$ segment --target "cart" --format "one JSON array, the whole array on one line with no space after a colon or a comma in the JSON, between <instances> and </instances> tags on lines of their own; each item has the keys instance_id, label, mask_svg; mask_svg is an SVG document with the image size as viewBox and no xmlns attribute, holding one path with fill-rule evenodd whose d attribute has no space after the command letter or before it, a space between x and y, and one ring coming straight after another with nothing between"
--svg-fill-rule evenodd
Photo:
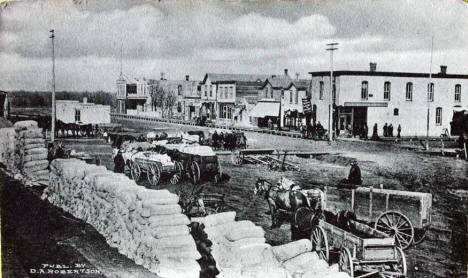
<instances>
[{"instance_id":1,"label":"cart","mask_svg":"<svg viewBox=\"0 0 468 278\"><path fill-rule=\"evenodd\" d=\"M428 193L369 188L361 187L354 189L347 189L341 188L325 187L325 200L323 210L330 211L336 213L340 211L349 211L354 213L359 220L374 226L375 229L395 238L396 242L403 250L414 244L418 244L424 240L427 231L431 223L432 194Z\"/></svg>"},{"instance_id":2,"label":"cart","mask_svg":"<svg viewBox=\"0 0 468 278\"><path fill-rule=\"evenodd\" d=\"M313 251L316 251L320 258L330 261L330 253L339 254L338 264L340 271L345 272L352 277L360 278L369 277L406 277L407 273L406 257L402 249L398 246L394 237L390 237L385 234L362 223L353 221L354 230L352 233L329 223L323 220L319 220L319 224L313 227L311 237Z\"/></svg>"},{"instance_id":3,"label":"cart","mask_svg":"<svg viewBox=\"0 0 468 278\"><path fill-rule=\"evenodd\" d=\"M213 154L205 154L194 152L186 152L189 150L185 149L185 152L180 152L178 164L188 175L193 184L197 184L201 182L201 180L212 180L217 184L220 180L222 173L218 158L215 153L211 151ZM210 147L202 146L200 148L207 148L212 149Z\"/></svg>"},{"instance_id":4,"label":"cart","mask_svg":"<svg viewBox=\"0 0 468 278\"><path fill-rule=\"evenodd\" d=\"M182 170L178 165L171 160L169 156L152 152L139 152L132 157L133 161L131 165L131 176L137 183L140 179L142 174L146 174L147 179L149 183L153 186L157 186L160 181L162 177L170 177L170 184L177 184L181 180Z\"/></svg>"}]
</instances>

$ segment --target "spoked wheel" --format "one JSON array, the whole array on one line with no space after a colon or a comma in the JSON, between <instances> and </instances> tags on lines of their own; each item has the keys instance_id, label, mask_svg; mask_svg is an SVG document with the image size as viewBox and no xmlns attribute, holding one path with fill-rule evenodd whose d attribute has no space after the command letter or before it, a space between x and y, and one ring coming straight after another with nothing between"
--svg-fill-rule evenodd
<instances>
[{"instance_id":1,"label":"spoked wheel","mask_svg":"<svg viewBox=\"0 0 468 278\"><path fill-rule=\"evenodd\" d=\"M235 165L241 165L242 163L242 158L240 156L239 152L233 152L231 156L231 162Z\"/></svg>"},{"instance_id":2,"label":"spoked wheel","mask_svg":"<svg viewBox=\"0 0 468 278\"><path fill-rule=\"evenodd\" d=\"M175 161L175 164L176 170L180 177L182 178L184 173L184 169L182 163L179 161Z\"/></svg>"},{"instance_id":3,"label":"spoked wheel","mask_svg":"<svg viewBox=\"0 0 468 278\"><path fill-rule=\"evenodd\" d=\"M327 262L329 261L329 247L326 233L325 232L322 227L316 225L313 229L311 237L312 245L312 250L316 252L318 252L317 253L319 257Z\"/></svg>"},{"instance_id":4,"label":"spoked wheel","mask_svg":"<svg viewBox=\"0 0 468 278\"><path fill-rule=\"evenodd\" d=\"M408 218L404 215L398 212L394 211L389 211L381 214L378 218L375 224L375 229L385 233L390 236L395 238L396 243L404 250L410 246L413 240L414 236L414 230L412 225Z\"/></svg>"},{"instance_id":5,"label":"spoked wheel","mask_svg":"<svg viewBox=\"0 0 468 278\"><path fill-rule=\"evenodd\" d=\"M174 185L179 183L181 179L181 177L179 173L175 173L172 177L171 176L170 183Z\"/></svg>"},{"instance_id":6,"label":"spoked wheel","mask_svg":"<svg viewBox=\"0 0 468 278\"><path fill-rule=\"evenodd\" d=\"M416 245L421 243L425 239L427 232L427 228L423 229L414 229L414 234L413 243Z\"/></svg>"},{"instance_id":7,"label":"spoked wheel","mask_svg":"<svg viewBox=\"0 0 468 278\"><path fill-rule=\"evenodd\" d=\"M313 210L307 207L302 207L298 209L297 209L294 215L294 225L301 231L311 230L312 226L312 222L314 215L314 214Z\"/></svg>"},{"instance_id":8,"label":"spoked wheel","mask_svg":"<svg viewBox=\"0 0 468 278\"><path fill-rule=\"evenodd\" d=\"M195 161L193 161L190 166L190 172L191 180L193 184L198 184L200 181L200 169L198 163Z\"/></svg>"},{"instance_id":9,"label":"spoked wheel","mask_svg":"<svg viewBox=\"0 0 468 278\"><path fill-rule=\"evenodd\" d=\"M136 163L132 163L131 170L131 174L133 181L134 179L136 183L137 182L140 180L141 175L141 171L140 166Z\"/></svg>"},{"instance_id":10,"label":"spoked wheel","mask_svg":"<svg viewBox=\"0 0 468 278\"><path fill-rule=\"evenodd\" d=\"M159 182L161 177L161 173L158 165L156 164L152 165L150 165L147 174L147 178L149 183L153 186L157 186Z\"/></svg>"},{"instance_id":11,"label":"spoked wheel","mask_svg":"<svg viewBox=\"0 0 468 278\"><path fill-rule=\"evenodd\" d=\"M353 262L350 251L345 247L341 249L339 257L339 268L340 272L344 272L348 274L351 278L354 278L354 267Z\"/></svg>"},{"instance_id":12,"label":"spoked wheel","mask_svg":"<svg viewBox=\"0 0 468 278\"><path fill-rule=\"evenodd\" d=\"M402 249L398 247L397 246L395 251L396 251L395 255L396 263L392 265L392 267L391 271L383 271L378 274L382 278L407 277L407 264L405 255Z\"/></svg>"}]
</instances>

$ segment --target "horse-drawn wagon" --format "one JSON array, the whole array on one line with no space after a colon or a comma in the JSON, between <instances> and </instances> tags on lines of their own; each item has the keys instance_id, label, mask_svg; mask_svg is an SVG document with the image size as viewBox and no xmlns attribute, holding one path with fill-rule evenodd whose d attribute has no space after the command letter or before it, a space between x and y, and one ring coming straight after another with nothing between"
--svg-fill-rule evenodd
<instances>
[{"instance_id":1,"label":"horse-drawn wagon","mask_svg":"<svg viewBox=\"0 0 468 278\"><path fill-rule=\"evenodd\" d=\"M397 243L402 249L406 249L412 244L418 244L424 239L431 222L432 194L428 193L404 191L361 187L354 189L349 189L330 187L325 187L325 198L323 210L333 212L348 211L353 213L357 219L373 225L375 229L395 238Z\"/></svg>"},{"instance_id":2,"label":"horse-drawn wagon","mask_svg":"<svg viewBox=\"0 0 468 278\"><path fill-rule=\"evenodd\" d=\"M194 146L185 146L177 149L173 156L177 163L190 178L193 184L198 184L202 180L214 180L216 183L219 182L222 174L220 165L217 156L210 147L206 146L192 145Z\"/></svg>"},{"instance_id":3,"label":"horse-drawn wagon","mask_svg":"<svg viewBox=\"0 0 468 278\"><path fill-rule=\"evenodd\" d=\"M182 169L179 168L177 164L173 162L169 156L165 154L161 154L151 151L145 151L143 152L138 152L132 157L133 161L131 165L131 176L135 181L139 181L143 173L146 174L147 179L149 183L153 186L157 186L162 177L170 177L171 184L176 184L181 180Z\"/></svg>"},{"instance_id":4,"label":"horse-drawn wagon","mask_svg":"<svg viewBox=\"0 0 468 278\"><path fill-rule=\"evenodd\" d=\"M398 246L394 237L390 237L386 234L370 227L365 224L353 221L353 227L352 231L348 231L324 220L319 220L319 223L312 228L311 238L313 249L323 259L329 261L330 257L330 253L339 254L338 264L341 271L348 273L352 277L360 278L376 276L383 277L406 277L407 273L406 257L402 249Z\"/></svg>"}]
</instances>

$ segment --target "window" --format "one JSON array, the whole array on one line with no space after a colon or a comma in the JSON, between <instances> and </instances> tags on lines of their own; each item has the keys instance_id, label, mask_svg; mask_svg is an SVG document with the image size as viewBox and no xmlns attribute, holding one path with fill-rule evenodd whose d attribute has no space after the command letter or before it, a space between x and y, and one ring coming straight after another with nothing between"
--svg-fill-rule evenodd
<instances>
[{"instance_id":1,"label":"window","mask_svg":"<svg viewBox=\"0 0 468 278\"><path fill-rule=\"evenodd\" d=\"M433 102L434 100L434 83L430 83L429 85L428 83L428 101Z\"/></svg>"},{"instance_id":2,"label":"window","mask_svg":"<svg viewBox=\"0 0 468 278\"><path fill-rule=\"evenodd\" d=\"M178 95L181 96L182 94L182 85L178 85Z\"/></svg>"},{"instance_id":3,"label":"window","mask_svg":"<svg viewBox=\"0 0 468 278\"><path fill-rule=\"evenodd\" d=\"M81 120L81 111L79 109L75 109L75 122L80 122Z\"/></svg>"},{"instance_id":4,"label":"window","mask_svg":"<svg viewBox=\"0 0 468 278\"><path fill-rule=\"evenodd\" d=\"M207 89L208 85L205 85L204 88L204 96L207 97Z\"/></svg>"},{"instance_id":5,"label":"window","mask_svg":"<svg viewBox=\"0 0 468 278\"><path fill-rule=\"evenodd\" d=\"M210 91L209 96L212 97L213 95L213 85L210 85Z\"/></svg>"},{"instance_id":6,"label":"window","mask_svg":"<svg viewBox=\"0 0 468 278\"><path fill-rule=\"evenodd\" d=\"M295 93L295 104L298 104L298 97L299 93L297 90Z\"/></svg>"},{"instance_id":7,"label":"window","mask_svg":"<svg viewBox=\"0 0 468 278\"><path fill-rule=\"evenodd\" d=\"M292 105L293 101L293 91L288 92L290 93L290 102Z\"/></svg>"},{"instance_id":8,"label":"window","mask_svg":"<svg viewBox=\"0 0 468 278\"><path fill-rule=\"evenodd\" d=\"M177 109L178 113L181 113L182 111L182 104L183 103L179 102L177 104Z\"/></svg>"},{"instance_id":9,"label":"window","mask_svg":"<svg viewBox=\"0 0 468 278\"><path fill-rule=\"evenodd\" d=\"M363 81L362 83L361 94L361 99L363 100L367 100L368 98L368 83L367 81Z\"/></svg>"},{"instance_id":10,"label":"window","mask_svg":"<svg viewBox=\"0 0 468 278\"><path fill-rule=\"evenodd\" d=\"M406 100L408 101L412 101L413 97L413 83L409 82L406 85Z\"/></svg>"},{"instance_id":11,"label":"window","mask_svg":"<svg viewBox=\"0 0 468 278\"><path fill-rule=\"evenodd\" d=\"M391 83L387 81L387 82L384 83L384 100L385 100L389 101L390 99Z\"/></svg>"},{"instance_id":12,"label":"window","mask_svg":"<svg viewBox=\"0 0 468 278\"><path fill-rule=\"evenodd\" d=\"M393 114L394 116L398 116L399 114L399 109L398 108L394 108Z\"/></svg>"},{"instance_id":13,"label":"window","mask_svg":"<svg viewBox=\"0 0 468 278\"><path fill-rule=\"evenodd\" d=\"M436 125L441 125L442 123L442 109L441 107L437 107L436 110L436 117L435 122L436 120Z\"/></svg>"},{"instance_id":14,"label":"window","mask_svg":"<svg viewBox=\"0 0 468 278\"><path fill-rule=\"evenodd\" d=\"M319 86L319 99L322 100L323 100L324 86L324 82L322 81L320 81Z\"/></svg>"},{"instance_id":15,"label":"window","mask_svg":"<svg viewBox=\"0 0 468 278\"><path fill-rule=\"evenodd\" d=\"M461 102L461 86L462 85L459 84L455 85L455 102Z\"/></svg>"}]
</instances>

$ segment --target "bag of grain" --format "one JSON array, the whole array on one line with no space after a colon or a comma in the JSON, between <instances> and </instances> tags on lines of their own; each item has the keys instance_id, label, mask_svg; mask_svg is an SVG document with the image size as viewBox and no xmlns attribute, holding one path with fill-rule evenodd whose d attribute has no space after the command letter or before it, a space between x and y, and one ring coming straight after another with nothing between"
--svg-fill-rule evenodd
<instances>
[{"instance_id":1,"label":"bag of grain","mask_svg":"<svg viewBox=\"0 0 468 278\"><path fill-rule=\"evenodd\" d=\"M235 221L236 212L235 211L231 211L229 212L225 212L214 214L209 215L204 218L203 220L203 224L207 227L217 226L218 225Z\"/></svg>"},{"instance_id":2,"label":"bag of grain","mask_svg":"<svg viewBox=\"0 0 468 278\"><path fill-rule=\"evenodd\" d=\"M246 238L264 238L264 232L262 228L257 226L252 227L235 229L233 229L229 230L225 235L226 238L230 241L235 241Z\"/></svg>"},{"instance_id":3,"label":"bag of grain","mask_svg":"<svg viewBox=\"0 0 468 278\"><path fill-rule=\"evenodd\" d=\"M38 128L38 123L35 121L31 120L27 120L25 121L19 121L15 123L14 123L13 127L14 125L15 130L20 131L20 130L29 129L33 129Z\"/></svg>"},{"instance_id":4,"label":"bag of grain","mask_svg":"<svg viewBox=\"0 0 468 278\"><path fill-rule=\"evenodd\" d=\"M278 246L276 246L272 248L273 252L279 261L283 262L305 252L310 252L312 249L312 245L310 240L306 239L302 239L300 240L291 242L291 243L286 244Z\"/></svg>"}]
</instances>

